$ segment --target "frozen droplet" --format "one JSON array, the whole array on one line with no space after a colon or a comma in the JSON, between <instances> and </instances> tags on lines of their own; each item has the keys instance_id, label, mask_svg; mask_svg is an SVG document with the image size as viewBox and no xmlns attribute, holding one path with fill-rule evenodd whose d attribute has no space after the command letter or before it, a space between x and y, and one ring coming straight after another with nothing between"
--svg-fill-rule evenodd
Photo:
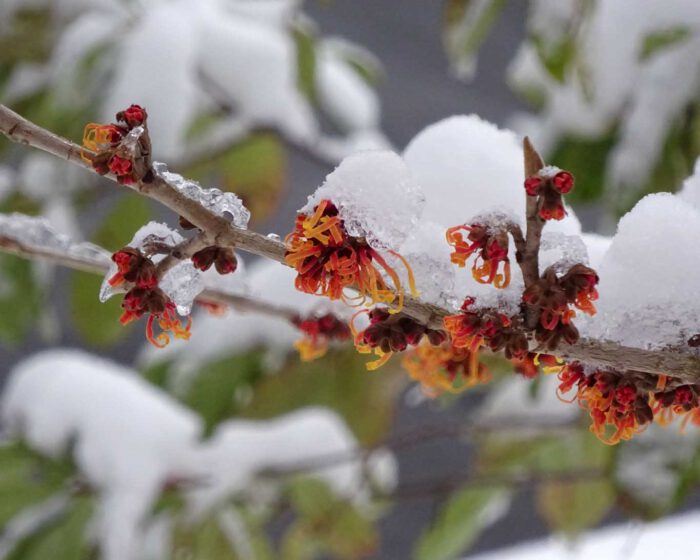
<instances>
[{"instance_id":1,"label":"frozen droplet","mask_svg":"<svg viewBox=\"0 0 700 560\"><path fill-rule=\"evenodd\" d=\"M159 286L168 296L176 306L177 312L181 315L189 315L195 298L201 293L204 288L204 284L200 272L196 269L190 261L183 261L175 266L167 272L159 282Z\"/></svg>"},{"instance_id":2,"label":"frozen droplet","mask_svg":"<svg viewBox=\"0 0 700 560\"><path fill-rule=\"evenodd\" d=\"M153 168L157 176L188 198L197 202L205 208L215 214L229 219L234 226L246 229L250 218L250 212L243 204L240 198L231 192L224 192L215 188L205 189L195 181L187 179L176 173L169 171L166 164L154 161Z\"/></svg>"}]
</instances>

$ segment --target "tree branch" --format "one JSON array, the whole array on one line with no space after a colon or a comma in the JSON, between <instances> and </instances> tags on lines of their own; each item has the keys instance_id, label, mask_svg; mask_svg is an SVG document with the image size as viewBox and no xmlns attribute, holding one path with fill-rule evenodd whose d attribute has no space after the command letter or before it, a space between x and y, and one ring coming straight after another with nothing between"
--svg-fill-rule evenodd
<instances>
[{"instance_id":1,"label":"tree branch","mask_svg":"<svg viewBox=\"0 0 700 560\"><path fill-rule=\"evenodd\" d=\"M667 375L694 383L700 381L700 357L689 348L654 350L626 347L613 343L587 339L583 339L574 345L562 344L557 350L557 355L566 359L577 360L594 366ZM150 183L142 182L129 187L161 203L203 231L212 244L246 251L284 264L285 246L282 242L250 230L235 227L226 219L211 212L195 201L186 197L157 175ZM42 150L93 172L90 164L81 158L81 147L30 122L5 106L0 104L0 131L12 141ZM436 330L443 328L442 319L453 312L407 296L402 313ZM533 258L529 254L537 244L542 228L538 217L531 207L533 203L528 200L528 226L526 236L525 257L530 261L526 283L538 275L536 254ZM541 160L527 140L525 146L526 175L541 164Z\"/></svg>"}]
</instances>

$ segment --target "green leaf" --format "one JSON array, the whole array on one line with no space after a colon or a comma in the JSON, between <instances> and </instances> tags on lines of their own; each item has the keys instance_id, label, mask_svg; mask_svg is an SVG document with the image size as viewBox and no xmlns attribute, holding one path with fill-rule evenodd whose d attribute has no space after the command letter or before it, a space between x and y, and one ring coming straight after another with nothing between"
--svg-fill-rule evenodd
<instances>
[{"instance_id":1,"label":"green leaf","mask_svg":"<svg viewBox=\"0 0 700 560\"><path fill-rule=\"evenodd\" d=\"M195 525L181 525L176 528L173 540L173 558L192 558L198 560L239 560L244 557L254 560L271 560L273 556L272 549L264 529L263 518L257 517L240 508L234 511L242 525L250 549L251 557L238 555L234 545L230 542L223 530L220 517L227 515L235 510L219 512Z\"/></svg>"},{"instance_id":2,"label":"green leaf","mask_svg":"<svg viewBox=\"0 0 700 560\"><path fill-rule=\"evenodd\" d=\"M218 522L215 518L211 517L194 527L189 528L175 536L173 558L195 558L199 560L239 560L228 540L222 531Z\"/></svg>"},{"instance_id":3,"label":"green leaf","mask_svg":"<svg viewBox=\"0 0 700 560\"><path fill-rule=\"evenodd\" d=\"M368 372L366 368L367 357L359 354L352 347L331 351L324 357L309 363L301 362L295 358L275 375L262 378L256 387L253 399L241 412L244 416L256 418L272 418L305 406L317 405L330 407L342 416L361 444L368 445L380 442L391 426L396 395L406 382L402 372L388 364L378 372Z\"/></svg>"},{"instance_id":4,"label":"green leaf","mask_svg":"<svg viewBox=\"0 0 700 560\"><path fill-rule=\"evenodd\" d=\"M208 364L199 371L183 400L185 404L199 414L203 418L208 434L220 422L234 415L239 411L240 407L235 398L238 389L247 390L263 375L262 360L262 351L253 351L227 358Z\"/></svg>"},{"instance_id":5,"label":"green leaf","mask_svg":"<svg viewBox=\"0 0 700 560\"><path fill-rule=\"evenodd\" d=\"M313 520L322 520L335 506L337 499L326 483L319 479L304 477L297 477L289 482L287 486L287 495L291 504L300 516Z\"/></svg>"},{"instance_id":6,"label":"green leaf","mask_svg":"<svg viewBox=\"0 0 700 560\"><path fill-rule=\"evenodd\" d=\"M568 202L588 202L599 199L605 190L605 180L608 155L617 142L616 134L613 132L601 139L591 140L570 136L565 138L559 143L550 160L553 164L574 174L576 181L575 189L567 197Z\"/></svg>"},{"instance_id":7,"label":"green leaf","mask_svg":"<svg viewBox=\"0 0 700 560\"><path fill-rule=\"evenodd\" d=\"M451 65L461 75L469 72L477 52L506 5L505 0L490 0L485 3L473 3L468 0L450 0L444 4L443 19L443 44Z\"/></svg>"},{"instance_id":8,"label":"green leaf","mask_svg":"<svg viewBox=\"0 0 700 560\"><path fill-rule=\"evenodd\" d=\"M93 242L114 252L126 245L132 238L134 233L151 219L151 211L147 198L126 191L119 198L112 210L92 237Z\"/></svg>"},{"instance_id":9,"label":"green leaf","mask_svg":"<svg viewBox=\"0 0 700 560\"><path fill-rule=\"evenodd\" d=\"M509 499L510 491L507 487L465 487L453 493L447 502L441 509L432 527L422 534L417 544L415 556L417 560L447 560L457 558L473 545L483 530L488 527L501 512L503 507Z\"/></svg>"},{"instance_id":10,"label":"green leaf","mask_svg":"<svg viewBox=\"0 0 700 560\"><path fill-rule=\"evenodd\" d=\"M588 529L595 527L611 509L615 502L616 494L612 483L607 480L583 480L574 482L562 481L547 481L538 485L536 492L536 501L538 511L551 529L564 533L569 537L573 537Z\"/></svg>"},{"instance_id":11,"label":"green leaf","mask_svg":"<svg viewBox=\"0 0 700 560\"><path fill-rule=\"evenodd\" d=\"M98 298L102 278L93 274L81 272L74 272L71 279L71 296L72 314L75 326L83 341L89 345L97 347L107 347L126 337L132 327L123 325L118 321L122 311L121 306L121 298L116 296L102 304Z\"/></svg>"},{"instance_id":12,"label":"green leaf","mask_svg":"<svg viewBox=\"0 0 700 560\"><path fill-rule=\"evenodd\" d=\"M644 38L639 55L639 59L643 61L648 59L666 49L673 47L686 40L691 36L691 30L688 26L679 25L651 33Z\"/></svg>"},{"instance_id":13,"label":"green leaf","mask_svg":"<svg viewBox=\"0 0 700 560\"><path fill-rule=\"evenodd\" d=\"M577 51L575 35L566 33L559 41L552 43L546 40L541 36L537 34L532 34L531 41L534 46L540 62L553 79L561 83L565 81L567 71L575 60Z\"/></svg>"},{"instance_id":14,"label":"green leaf","mask_svg":"<svg viewBox=\"0 0 700 560\"><path fill-rule=\"evenodd\" d=\"M90 545L86 542L87 527L92 515L93 507L92 500L88 497L74 499L73 504L68 513L54 524L22 541L7 559L10 560L45 560L49 558L53 560L87 560L91 557L92 551Z\"/></svg>"},{"instance_id":15,"label":"green leaf","mask_svg":"<svg viewBox=\"0 0 700 560\"><path fill-rule=\"evenodd\" d=\"M0 528L23 509L43 500L61 488L67 478L71 473L71 469L64 463L43 459L19 443L0 446L0 503Z\"/></svg>"},{"instance_id":16,"label":"green leaf","mask_svg":"<svg viewBox=\"0 0 700 560\"><path fill-rule=\"evenodd\" d=\"M31 262L15 256L2 254L0 258L0 340L9 343L19 342L27 333L38 317L40 312L42 295L34 276Z\"/></svg>"},{"instance_id":17,"label":"green leaf","mask_svg":"<svg viewBox=\"0 0 700 560\"><path fill-rule=\"evenodd\" d=\"M349 560L364 556L375 549L377 538L377 532L371 521L361 515L351 504L340 499L331 490L325 482L317 479L299 477L289 482L287 489L287 497L299 518L285 536L282 548L284 558L313 558L322 550L336 558Z\"/></svg>"},{"instance_id":18,"label":"green leaf","mask_svg":"<svg viewBox=\"0 0 700 560\"><path fill-rule=\"evenodd\" d=\"M613 448L599 441L589 431L580 431L569 436L548 440L547 444L539 447L537 457L540 472L565 475L572 472L571 480L545 480L536 488L536 500L538 512L552 529L573 536L598 524L614 505L616 493L610 478L607 473L613 458ZM582 476L585 471L590 472L590 477Z\"/></svg>"},{"instance_id":19,"label":"green leaf","mask_svg":"<svg viewBox=\"0 0 700 560\"><path fill-rule=\"evenodd\" d=\"M296 43L297 53L297 87L309 101L316 102L316 39L312 30L297 24L292 32Z\"/></svg>"},{"instance_id":20,"label":"green leaf","mask_svg":"<svg viewBox=\"0 0 700 560\"><path fill-rule=\"evenodd\" d=\"M256 220L265 220L276 207L280 195L284 189L287 170L287 160L284 148L278 136L272 133L259 132L252 135L222 153L213 153L207 158L184 170L184 174L206 185L216 186L225 191L235 192L244 202Z\"/></svg>"},{"instance_id":21,"label":"green leaf","mask_svg":"<svg viewBox=\"0 0 700 560\"><path fill-rule=\"evenodd\" d=\"M121 297L114 297L104 303L99 302L98 296L102 278L92 274L77 272L72 275L70 288L72 313L76 329L87 344L98 347L108 346L126 337L132 327L125 327L118 321L121 314ZM124 246L131 240L135 231L150 219L150 208L145 198L128 193L124 193L92 238L93 242L114 252Z\"/></svg>"}]
</instances>

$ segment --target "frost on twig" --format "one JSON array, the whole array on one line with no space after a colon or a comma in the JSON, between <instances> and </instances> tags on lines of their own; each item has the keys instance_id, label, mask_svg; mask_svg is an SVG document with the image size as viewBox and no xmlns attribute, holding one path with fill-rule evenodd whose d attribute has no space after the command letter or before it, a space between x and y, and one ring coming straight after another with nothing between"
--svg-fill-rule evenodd
<instances>
[{"instance_id":1,"label":"frost on twig","mask_svg":"<svg viewBox=\"0 0 700 560\"><path fill-rule=\"evenodd\" d=\"M153 168L156 175L169 185L187 197L218 216L225 217L236 227L246 229L250 218L250 212L243 204L240 198L232 192L224 192L215 188L202 188L199 183L185 178L178 174L170 171L164 163L154 162Z\"/></svg>"},{"instance_id":2,"label":"frost on twig","mask_svg":"<svg viewBox=\"0 0 700 560\"><path fill-rule=\"evenodd\" d=\"M23 214L14 213L12 214L0 214L0 245L6 250L12 252L13 250L39 253L49 260L59 260L63 258L71 259L78 264L82 262L86 267L106 265L109 261L110 253L104 249L88 242L74 242L67 236L56 231L45 218L28 216Z\"/></svg>"}]
</instances>

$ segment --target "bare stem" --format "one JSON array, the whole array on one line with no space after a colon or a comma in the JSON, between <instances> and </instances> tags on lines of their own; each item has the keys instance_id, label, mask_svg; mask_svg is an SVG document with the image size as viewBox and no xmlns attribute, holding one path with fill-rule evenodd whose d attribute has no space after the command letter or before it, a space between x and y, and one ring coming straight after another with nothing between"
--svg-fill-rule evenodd
<instances>
[{"instance_id":1,"label":"bare stem","mask_svg":"<svg viewBox=\"0 0 700 560\"><path fill-rule=\"evenodd\" d=\"M150 183L141 182L130 187L136 191L161 203L203 231L212 244L246 251L284 264L285 245L278 240L269 238L256 232L235 227L226 219L211 212L195 201L186 197L157 175ZM576 345L562 345L556 353L565 359L575 360L601 367L611 367L621 371L630 370L657 374L661 373L690 382L700 381L700 357L688 347L663 350L648 350L621 346L614 343L582 338ZM25 119L4 105L0 105L0 131L11 140L42 150L93 172L90 164L81 158L81 147ZM542 228L542 223L533 206L535 202L528 200L527 212L528 216L523 263L526 267L523 271L526 285L539 277L537 251ZM407 296L402 313L431 328L438 329L443 327L442 321L451 311ZM525 173L529 176L541 168L542 160L526 138L524 146L525 154Z\"/></svg>"}]
</instances>

